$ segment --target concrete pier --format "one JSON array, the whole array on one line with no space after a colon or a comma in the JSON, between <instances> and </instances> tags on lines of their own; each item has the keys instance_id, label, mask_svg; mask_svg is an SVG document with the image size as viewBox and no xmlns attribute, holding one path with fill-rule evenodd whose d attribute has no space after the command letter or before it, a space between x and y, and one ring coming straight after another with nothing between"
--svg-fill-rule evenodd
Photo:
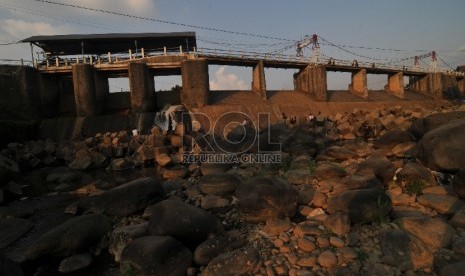
<instances>
[{"instance_id":1,"label":"concrete pier","mask_svg":"<svg viewBox=\"0 0 465 276\"><path fill-rule=\"evenodd\" d=\"M463 78L458 80L457 81L457 86L459 93L463 96L465 96L465 78Z\"/></svg>"},{"instance_id":2,"label":"concrete pier","mask_svg":"<svg viewBox=\"0 0 465 276\"><path fill-rule=\"evenodd\" d=\"M185 60L181 62L182 82L181 101L186 107L191 108L200 108L208 105L209 83L208 64L206 60L202 59L197 59L195 60Z\"/></svg>"},{"instance_id":3,"label":"concrete pier","mask_svg":"<svg viewBox=\"0 0 465 276\"><path fill-rule=\"evenodd\" d=\"M97 89L102 89L105 87L102 83L104 80L99 79L99 76L97 76L92 65L86 64L72 64L73 77L73 81L74 95L76 107L76 112L77 116L94 116L102 113L104 109L102 102L102 96L106 93L101 91L97 91Z\"/></svg>"},{"instance_id":4,"label":"concrete pier","mask_svg":"<svg viewBox=\"0 0 465 276\"><path fill-rule=\"evenodd\" d=\"M405 97L404 92L404 81L403 77L404 77L402 72L397 72L399 73L393 73L388 75L388 81L387 88L388 92L395 96L400 98L402 99Z\"/></svg>"},{"instance_id":5,"label":"concrete pier","mask_svg":"<svg viewBox=\"0 0 465 276\"><path fill-rule=\"evenodd\" d=\"M367 80L367 76L366 69L362 69L355 72L352 72L351 79L351 83L349 86L349 91L365 99L369 98L368 97Z\"/></svg>"},{"instance_id":6,"label":"concrete pier","mask_svg":"<svg viewBox=\"0 0 465 276\"><path fill-rule=\"evenodd\" d=\"M256 94L260 96L263 100L267 100L266 91L266 82L264 68L263 60L259 60L257 64L253 67L253 68L252 91Z\"/></svg>"},{"instance_id":7,"label":"concrete pier","mask_svg":"<svg viewBox=\"0 0 465 276\"><path fill-rule=\"evenodd\" d=\"M129 83L130 87L130 93L131 105L133 112L140 113L145 112L149 112L154 111L156 106L155 97L155 89L154 78L152 74L148 70L146 63L138 62L130 62L128 66Z\"/></svg>"},{"instance_id":8,"label":"concrete pier","mask_svg":"<svg viewBox=\"0 0 465 276\"><path fill-rule=\"evenodd\" d=\"M294 75L295 89L306 92L312 97L318 101L327 101L327 76L326 69L324 65L308 65L307 67Z\"/></svg>"}]
</instances>

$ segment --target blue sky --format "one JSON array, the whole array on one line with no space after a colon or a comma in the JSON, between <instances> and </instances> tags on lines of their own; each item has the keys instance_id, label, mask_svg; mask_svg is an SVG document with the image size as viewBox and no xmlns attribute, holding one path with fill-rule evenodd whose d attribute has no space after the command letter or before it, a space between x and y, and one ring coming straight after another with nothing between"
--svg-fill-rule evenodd
<instances>
[{"instance_id":1,"label":"blue sky","mask_svg":"<svg viewBox=\"0 0 465 276\"><path fill-rule=\"evenodd\" d=\"M369 62L387 62L436 50L444 62L454 68L458 65L465 64L465 1L461 0L398 0L382 1L354 0L350 1L336 0L314 1L237 0L233 1L204 0L56 0L56 2L112 11L154 19L167 20L172 22L287 39L296 40L315 33L323 38L356 54L369 57ZM156 32L193 31L197 33L199 47L267 52L293 45L293 41L278 40L219 32L151 21L133 19L80 9L66 7L29 0L0 0L0 43L5 44L34 35L47 34L131 32ZM224 88L246 88L250 86L251 70L231 67L225 68L210 66L210 77L213 87ZM293 70L266 70L267 86L272 89L291 88ZM30 59L29 45L0 45L0 59ZM321 50L324 55L349 60L362 59L330 45L321 45ZM329 76L329 88L342 89L347 87L349 75L335 74ZM155 79L156 87L164 88L180 82L180 78ZM383 83L383 79L369 76L368 82L374 87ZM295 48L291 47L285 54L295 54ZM363 49L359 47L393 49L385 50ZM219 46L207 41L220 42ZM430 61L425 59L424 67ZM312 54L309 50L304 54ZM446 67L441 60L440 65Z\"/></svg>"}]
</instances>

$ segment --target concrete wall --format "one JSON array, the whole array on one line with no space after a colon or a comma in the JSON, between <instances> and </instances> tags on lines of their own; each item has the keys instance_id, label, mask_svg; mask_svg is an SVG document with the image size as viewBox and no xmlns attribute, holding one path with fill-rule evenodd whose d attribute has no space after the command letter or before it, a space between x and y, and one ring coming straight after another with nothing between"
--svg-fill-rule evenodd
<instances>
[{"instance_id":1,"label":"concrete wall","mask_svg":"<svg viewBox=\"0 0 465 276\"><path fill-rule=\"evenodd\" d=\"M462 98L463 97L465 96L465 78L463 78L458 80L457 81L457 87L459 92Z\"/></svg>"},{"instance_id":2,"label":"concrete wall","mask_svg":"<svg viewBox=\"0 0 465 276\"><path fill-rule=\"evenodd\" d=\"M109 88L108 87L108 81L104 78L103 78L96 73L93 66L88 64L72 64L74 96L76 105L76 114L79 116L94 116L103 113L104 109L104 96L107 92L104 91L105 87ZM107 81L106 86L104 85L105 80Z\"/></svg>"},{"instance_id":3,"label":"concrete wall","mask_svg":"<svg viewBox=\"0 0 465 276\"><path fill-rule=\"evenodd\" d=\"M263 60L260 60L253 68L252 90L252 91L261 97L261 99L266 100L266 82L264 68Z\"/></svg>"},{"instance_id":4,"label":"concrete wall","mask_svg":"<svg viewBox=\"0 0 465 276\"><path fill-rule=\"evenodd\" d=\"M41 101L40 96L40 85L38 72L34 68L17 66L0 66L0 116L2 119L13 120L36 119L41 117L41 109L40 105Z\"/></svg>"},{"instance_id":5,"label":"concrete wall","mask_svg":"<svg viewBox=\"0 0 465 276\"><path fill-rule=\"evenodd\" d=\"M181 101L186 107L191 108L199 108L208 105L209 83L208 64L206 60L200 59L193 60L186 60L181 63L182 78L182 82Z\"/></svg>"},{"instance_id":6,"label":"concrete wall","mask_svg":"<svg viewBox=\"0 0 465 276\"><path fill-rule=\"evenodd\" d=\"M155 97L155 89L154 78L153 74L149 72L146 63L138 62L130 62L129 65L129 79L131 98L131 104L133 111L137 113L146 112L150 112L154 111L156 106Z\"/></svg>"},{"instance_id":7,"label":"concrete wall","mask_svg":"<svg viewBox=\"0 0 465 276\"><path fill-rule=\"evenodd\" d=\"M296 90L304 92L308 94L313 98L318 101L327 101L327 81L326 66L322 65L313 66L315 65L309 65L304 69L300 70L299 72L294 75L294 85Z\"/></svg>"}]
</instances>

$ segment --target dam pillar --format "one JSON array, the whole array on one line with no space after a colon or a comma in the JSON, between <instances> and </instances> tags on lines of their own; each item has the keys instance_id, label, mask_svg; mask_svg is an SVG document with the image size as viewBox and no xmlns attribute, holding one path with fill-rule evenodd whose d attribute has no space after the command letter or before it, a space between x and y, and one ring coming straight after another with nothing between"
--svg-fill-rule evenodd
<instances>
[{"instance_id":1,"label":"dam pillar","mask_svg":"<svg viewBox=\"0 0 465 276\"><path fill-rule=\"evenodd\" d=\"M388 75L388 83L387 87L388 92L395 96L403 99L404 97L404 87L403 74L402 72L398 72L396 73L392 73Z\"/></svg>"},{"instance_id":2,"label":"dam pillar","mask_svg":"<svg viewBox=\"0 0 465 276\"><path fill-rule=\"evenodd\" d=\"M327 78L326 67L323 65L308 65L307 67L299 72L294 76L296 84L296 89L301 90L308 94L316 100L319 101L327 101Z\"/></svg>"},{"instance_id":3,"label":"dam pillar","mask_svg":"<svg viewBox=\"0 0 465 276\"><path fill-rule=\"evenodd\" d=\"M181 66L182 79L181 102L188 108L200 108L208 105L209 83L208 64L206 60L202 59L196 59L194 60L186 60L182 61Z\"/></svg>"},{"instance_id":4,"label":"dam pillar","mask_svg":"<svg viewBox=\"0 0 465 276\"><path fill-rule=\"evenodd\" d=\"M465 96L465 78L460 78L462 79L458 79L457 82L458 90L460 94L462 97Z\"/></svg>"},{"instance_id":5,"label":"dam pillar","mask_svg":"<svg viewBox=\"0 0 465 276\"><path fill-rule=\"evenodd\" d=\"M351 80L351 84L349 86L349 91L365 99L368 99L367 78L366 69L362 69L355 72L352 72Z\"/></svg>"},{"instance_id":6,"label":"dam pillar","mask_svg":"<svg viewBox=\"0 0 465 276\"><path fill-rule=\"evenodd\" d=\"M92 116L100 114L103 110L103 106L98 106L98 100L95 82L95 78L96 78L93 66L89 64L72 64L74 96L76 107L76 112L78 116Z\"/></svg>"},{"instance_id":7,"label":"dam pillar","mask_svg":"<svg viewBox=\"0 0 465 276\"><path fill-rule=\"evenodd\" d=\"M254 65L253 70L252 88L252 92L253 92L261 97L261 99L265 100L267 99L266 90L266 83L263 60L261 60L256 64Z\"/></svg>"},{"instance_id":8,"label":"dam pillar","mask_svg":"<svg viewBox=\"0 0 465 276\"><path fill-rule=\"evenodd\" d=\"M153 77L150 73L146 64L141 62L130 62L129 65L128 72L130 89L130 93L131 107L133 111L137 113L150 112L155 110L156 105L155 90L155 86Z\"/></svg>"},{"instance_id":9,"label":"dam pillar","mask_svg":"<svg viewBox=\"0 0 465 276\"><path fill-rule=\"evenodd\" d=\"M435 98L443 98L443 91L442 74L440 73L434 72L436 73L428 73L427 78L427 90L428 94Z\"/></svg>"}]
</instances>

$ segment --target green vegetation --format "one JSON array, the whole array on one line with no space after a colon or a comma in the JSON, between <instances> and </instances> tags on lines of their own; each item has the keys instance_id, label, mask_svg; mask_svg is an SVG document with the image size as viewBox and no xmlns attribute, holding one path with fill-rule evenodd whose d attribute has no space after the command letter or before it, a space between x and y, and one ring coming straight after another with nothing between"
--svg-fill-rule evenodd
<instances>
[{"instance_id":1,"label":"green vegetation","mask_svg":"<svg viewBox=\"0 0 465 276\"><path fill-rule=\"evenodd\" d=\"M417 195L422 194L423 189L426 187L426 183L424 180L420 179L416 179L408 182L405 187L406 193L411 196L413 195Z\"/></svg>"}]
</instances>

